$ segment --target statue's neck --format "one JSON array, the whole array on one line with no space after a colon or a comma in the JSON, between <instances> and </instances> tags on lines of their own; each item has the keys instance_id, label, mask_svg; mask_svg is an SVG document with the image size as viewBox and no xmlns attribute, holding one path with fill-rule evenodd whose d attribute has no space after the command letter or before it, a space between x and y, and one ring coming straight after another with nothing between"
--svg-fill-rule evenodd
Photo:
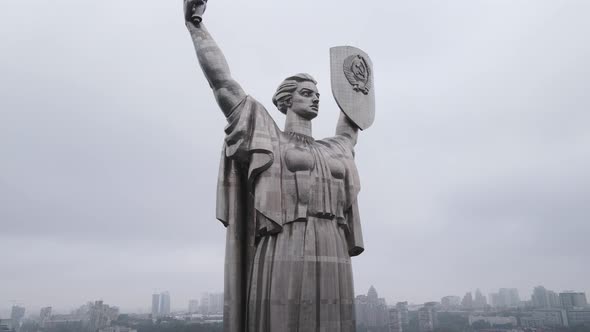
<instances>
[{"instance_id":1,"label":"statue's neck","mask_svg":"<svg viewBox=\"0 0 590 332\"><path fill-rule=\"evenodd\" d=\"M286 115L285 132L291 132L308 136L312 138L312 125L311 120L304 118L292 111L288 111Z\"/></svg>"}]
</instances>

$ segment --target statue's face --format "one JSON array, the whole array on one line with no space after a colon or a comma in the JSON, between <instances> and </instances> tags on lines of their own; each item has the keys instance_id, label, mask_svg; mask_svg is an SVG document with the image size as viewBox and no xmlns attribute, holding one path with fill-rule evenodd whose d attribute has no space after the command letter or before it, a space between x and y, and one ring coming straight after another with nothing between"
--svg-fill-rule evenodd
<instances>
[{"instance_id":1,"label":"statue's face","mask_svg":"<svg viewBox=\"0 0 590 332\"><path fill-rule=\"evenodd\" d=\"M299 82L297 90L293 92L291 100L291 105L288 110L294 112L300 116L306 119L310 120L314 118L318 115L319 107L319 94L316 86L313 82L307 81Z\"/></svg>"}]
</instances>

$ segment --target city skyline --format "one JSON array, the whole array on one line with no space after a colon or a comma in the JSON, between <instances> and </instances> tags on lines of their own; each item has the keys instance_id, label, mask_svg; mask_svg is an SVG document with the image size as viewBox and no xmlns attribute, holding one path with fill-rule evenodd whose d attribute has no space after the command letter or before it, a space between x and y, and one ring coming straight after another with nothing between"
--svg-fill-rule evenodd
<instances>
[{"instance_id":1,"label":"city skyline","mask_svg":"<svg viewBox=\"0 0 590 332\"><path fill-rule=\"evenodd\" d=\"M489 331L490 327L498 331L525 331L540 328L549 331L562 331L572 328L572 332L587 329L590 325L590 307L585 293L570 291L558 294L542 286L536 286L530 300L520 301L517 290L513 288L501 288L496 295L500 299L505 298L499 303L488 305L480 290L476 290L474 299L468 291L461 302L459 296L445 296L440 302L430 301L418 305L406 302L388 303L384 298L380 297L376 288L372 285L365 294L359 294L354 298L356 327L361 331L390 332L434 332L441 329L445 331ZM52 307L42 308L39 315L31 314L25 316L26 307L12 306L10 318L0 317L0 328L28 331L48 328L51 331L60 331L65 328L71 331L74 326L77 331L107 331L132 328L136 331L162 326L188 327L192 325L207 325L214 324L220 327L223 321L223 293L203 293L200 300L191 300L186 309L175 312L169 312L170 294L166 291L152 294L152 312L147 314L134 312L122 313L119 307L108 304L101 300L91 301L66 314L55 313Z\"/></svg>"},{"instance_id":2,"label":"city skyline","mask_svg":"<svg viewBox=\"0 0 590 332\"><path fill-rule=\"evenodd\" d=\"M362 186L359 199L366 251L352 260L356 294L364 293L372 283L388 301L408 300L417 304L480 289L484 296L503 287L517 288L523 298L540 284L557 292L569 289L590 293L585 276L590 275L589 229L590 165L588 124L590 120L590 45L587 41L589 2L540 0L477 2L466 0L439 2L325 0L292 2L265 0L255 2L210 1L204 21L223 49L234 74L248 93L264 104L280 126L284 117L272 107L271 96L282 79L293 73L310 72L320 84L320 110L313 129L317 138L333 135L339 110L330 92L329 47L349 44L366 50L375 65L376 124L360 138L356 150ZM139 6L132 2L55 0L50 2L1 1L0 108L0 308L10 307L12 299L27 306L64 308L98 298L126 309L148 308L153 289L170 291L173 309L209 290L222 291L226 229L215 219L215 189L225 122L202 76L183 23L182 6L177 2L146 0ZM285 41L304 45L303 52L283 52ZM295 18L307 18L304 24L286 24ZM248 21L239 26L226 23L231 19Z\"/></svg>"},{"instance_id":3,"label":"city skyline","mask_svg":"<svg viewBox=\"0 0 590 332\"><path fill-rule=\"evenodd\" d=\"M200 306L204 305L203 297L208 297L222 295L222 292L202 292L199 296L189 297L185 304L178 301L174 302L174 296L167 291L161 292L153 292L151 295L151 302L143 306L138 306L134 308L127 308L116 306L122 313L135 313L143 314L150 313L154 316L154 303L157 303L156 316L164 315L176 312L190 312L189 308L195 299ZM536 307L543 307L544 305L535 302L534 296L536 291L540 288L544 291L556 293L559 303L557 306L568 306L563 301L563 294L583 294L584 298L585 306L587 306L585 291L580 291L569 289L558 291L552 290L541 285L536 285L528 295L517 292L516 296L519 300L508 305L493 303L489 296L504 289L509 291L516 288L498 288L487 293L481 292L487 303L483 306L489 306L493 308L504 307L519 306L527 302ZM70 306L60 308L50 304L44 306L30 305L14 302L9 306L4 307L0 304L0 318L10 317L11 307L18 306L27 309L26 316L39 316L38 312L50 307L53 314L68 314L80 307L80 304L70 304ZM448 294L438 298L433 297L421 302L416 302L405 299L393 299L382 297L386 304L390 306L397 302L406 302L411 306L421 305L424 303L438 303L445 307L444 299L450 297L454 297L458 298L458 306L465 306L462 302L463 296L473 292L472 290L467 290L461 294ZM164 300L160 297L167 296L167 304L169 309L162 312L160 307ZM469 305L476 309L481 308L475 301ZM375 292L376 287L372 284L369 289L369 293ZM554 303L547 302L547 307L550 308ZM88 300L82 303L91 303L96 300ZM365 294L364 290L355 294ZM98 301L104 301L101 297ZM567 301L574 301L572 298ZM223 301L221 297L218 301Z\"/></svg>"}]
</instances>

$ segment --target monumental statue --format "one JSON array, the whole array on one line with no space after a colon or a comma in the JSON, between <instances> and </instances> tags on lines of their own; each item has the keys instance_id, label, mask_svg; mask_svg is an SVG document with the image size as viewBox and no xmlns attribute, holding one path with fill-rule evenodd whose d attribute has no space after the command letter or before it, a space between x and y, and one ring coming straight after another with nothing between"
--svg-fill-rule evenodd
<instances>
[{"instance_id":1,"label":"monumental statue","mask_svg":"<svg viewBox=\"0 0 590 332\"><path fill-rule=\"evenodd\" d=\"M280 129L261 103L245 93L239 83L232 78L226 59L202 21L206 0L184 0L185 21L193 41L200 66L227 121L218 181L216 217L227 227L224 296L224 330L234 332L332 331L355 331L354 294L351 258L364 251L357 200L360 184L354 158L354 149L359 131L370 126L374 118L374 87L372 65L368 56L356 48L346 46L331 48L332 91L341 111L334 137L318 140L313 139L311 120L318 116L320 96L314 78L308 74L295 74L281 82L271 100L278 110L286 115L284 130Z\"/></svg>"}]
</instances>

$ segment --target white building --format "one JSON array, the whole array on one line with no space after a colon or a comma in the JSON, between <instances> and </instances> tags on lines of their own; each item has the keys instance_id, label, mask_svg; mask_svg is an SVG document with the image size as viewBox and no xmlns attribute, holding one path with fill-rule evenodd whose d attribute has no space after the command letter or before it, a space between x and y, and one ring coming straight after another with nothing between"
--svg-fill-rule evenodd
<instances>
[{"instance_id":1,"label":"white building","mask_svg":"<svg viewBox=\"0 0 590 332\"><path fill-rule=\"evenodd\" d=\"M160 308L160 294L153 294L152 297L152 305L151 310L152 318L155 318L159 316Z\"/></svg>"},{"instance_id":2,"label":"white building","mask_svg":"<svg viewBox=\"0 0 590 332\"><path fill-rule=\"evenodd\" d=\"M189 301L188 310L189 313L198 313L199 311L199 300L195 299Z\"/></svg>"},{"instance_id":3,"label":"white building","mask_svg":"<svg viewBox=\"0 0 590 332\"><path fill-rule=\"evenodd\" d=\"M590 308L586 308L588 309L575 309L569 310L567 311L567 315L569 326L588 325L590 326Z\"/></svg>"},{"instance_id":4,"label":"white building","mask_svg":"<svg viewBox=\"0 0 590 332\"><path fill-rule=\"evenodd\" d=\"M152 295L152 306L151 310L152 318L154 319L158 317L170 315L171 309L170 311L171 303L170 296L169 292L166 291L161 293L156 293Z\"/></svg>"},{"instance_id":5,"label":"white building","mask_svg":"<svg viewBox=\"0 0 590 332\"><path fill-rule=\"evenodd\" d=\"M159 314L165 316L170 315L171 309L171 304L170 295L167 291L160 294L160 307Z\"/></svg>"},{"instance_id":6,"label":"white building","mask_svg":"<svg viewBox=\"0 0 590 332\"><path fill-rule=\"evenodd\" d=\"M97 332L137 332L137 330L131 328L125 327L108 327L106 328L101 329Z\"/></svg>"},{"instance_id":7,"label":"white building","mask_svg":"<svg viewBox=\"0 0 590 332\"><path fill-rule=\"evenodd\" d=\"M513 325L511 326L515 327L518 325L516 317L488 316L470 315L468 319L469 321L469 325L472 326L474 322L482 321L487 323L491 325L491 326L506 325Z\"/></svg>"},{"instance_id":8,"label":"white building","mask_svg":"<svg viewBox=\"0 0 590 332\"><path fill-rule=\"evenodd\" d=\"M402 316L401 315L400 311L395 307L389 309L389 332L403 332Z\"/></svg>"},{"instance_id":9,"label":"white building","mask_svg":"<svg viewBox=\"0 0 590 332\"><path fill-rule=\"evenodd\" d=\"M396 304L396 308L400 313L402 326L408 326L409 324L409 317L408 302L399 302Z\"/></svg>"},{"instance_id":10,"label":"white building","mask_svg":"<svg viewBox=\"0 0 590 332\"><path fill-rule=\"evenodd\" d=\"M563 292L559 294L560 302L561 302L561 306L567 309L572 308L580 308L587 307L588 303L587 302L586 293L581 292L566 291L568 292Z\"/></svg>"},{"instance_id":11,"label":"white building","mask_svg":"<svg viewBox=\"0 0 590 332\"><path fill-rule=\"evenodd\" d=\"M423 332L432 332L437 327L438 323L438 319L436 310L435 306L437 302L429 302L424 304L424 307L418 310L418 331Z\"/></svg>"},{"instance_id":12,"label":"white building","mask_svg":"<svg viewBox=\"0 0 590 332\"><path fill-rule=\"evenodd\" d=\"M532 312L532 316L528 317L521 317L521 325L524 327L567 327L569 326L567 314L565 310L561 309L537 309Z\"/></svg>"}]
</instances>

